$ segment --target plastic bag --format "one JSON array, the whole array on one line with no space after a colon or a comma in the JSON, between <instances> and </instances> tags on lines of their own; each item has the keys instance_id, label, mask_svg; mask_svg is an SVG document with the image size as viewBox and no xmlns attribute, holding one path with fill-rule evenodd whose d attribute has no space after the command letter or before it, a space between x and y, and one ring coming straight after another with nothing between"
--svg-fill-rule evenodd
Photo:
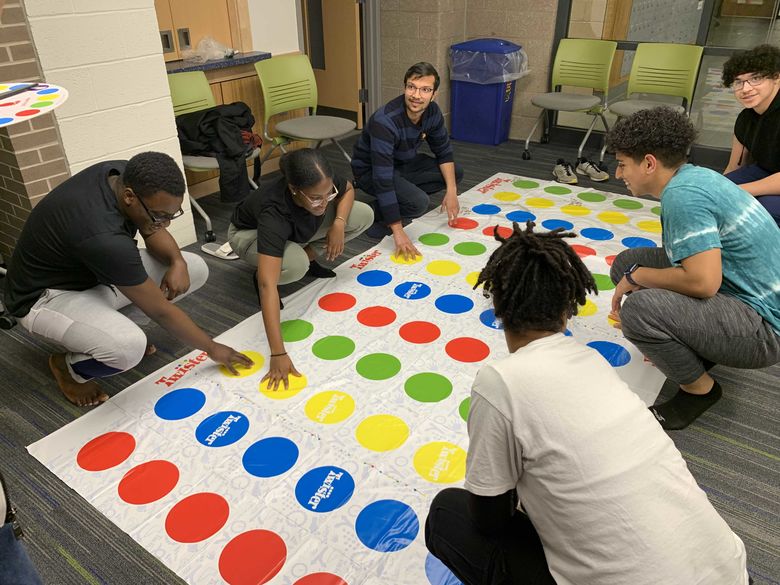
<instances>
[{"instance_id":1,"label":"plastic bag","mask_svg":"<svg viewBox=\"0 0 780 585\"><path fill-rule=\"evenodd\" d=\"M184 60L193 61L200 63L211 60L216 60L228 58L232 58L237 51L224 45L211 37L207 36L200 41L195 49L182 51L182 56Z\"/></svg>"},{"instance_id":2,"label":"plastic bag","mask_svg":"<svg viewBox=\"0 0 780 585\"><path fill-rule=\"evenodd\" d=\"M529 74L527 54L519 47L515 51L504 53L465 50L454 48L450 49L450 60L451 80L485 84L501 83L516 80Z\"/></svg>"}]
</instances>

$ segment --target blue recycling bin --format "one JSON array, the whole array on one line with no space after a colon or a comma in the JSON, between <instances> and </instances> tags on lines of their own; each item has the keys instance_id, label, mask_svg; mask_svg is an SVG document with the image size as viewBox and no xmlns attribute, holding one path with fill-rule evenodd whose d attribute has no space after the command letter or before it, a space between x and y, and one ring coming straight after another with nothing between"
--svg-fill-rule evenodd
<instances>
[{"instance_id":1,"label":"blue recycling bin","mask_svg":"<svg viewBox=\"0 0 780 585\"><path fill-rule=\"evenodd\" d=\"M527 74L527 59L525 53L519 45L500 39L485 38L472 40L452 45L450 49L451 99L451 135L454 139L481 144L496 145L508 140L515 89L517 79Z\"/></svg>"}]
</instances>

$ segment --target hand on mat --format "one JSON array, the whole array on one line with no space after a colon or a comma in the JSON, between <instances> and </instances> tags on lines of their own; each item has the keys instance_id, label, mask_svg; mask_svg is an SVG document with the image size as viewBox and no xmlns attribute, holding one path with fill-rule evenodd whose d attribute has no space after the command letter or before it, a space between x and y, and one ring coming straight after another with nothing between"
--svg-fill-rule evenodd
<instances>
[{"instance_id":1,"label":"hand on mat","mask_svg":"<svg viewBox=\"0 0 780 585\"><path fill-rule=\"evenodd\" d=\"M172 264L163 277L159 288L168 300L172 300L187 291L190 286L190 280L187 268L186 262L183 261Z\"/></svg>"},{"instance_id":2,"label":"hand on mat","mask_svg":"<svg viewBox=\"0 0 780 585\"><path fill-rule=\"evenodd\" d=\"M458 198L456 192L445 194L444 198L443 198L440 210L442 212L446 211L448 216L448 224L453 225L459 214L460 207Z\"/></svg>"},{"instance_id":3,"label":"hand on mat","mask_svg":"<svg viewBox=\"0 0 780 585\"><path fill-rule=\"evenodd\" d=\"M325 246L326 258L328 261L332 261L342 254L344 247L345 238L344 229L344 223L341 221L337 221L328 229L326 236L326 242Z\"/></svg>"},{"instance_id":4,"label":"hand on mat","mask_svg":"<svg viewBox=\"0 0 780 585\"><path fill-rule=\"evenodd\" d=\"M394 233L395 255L398 258L403 257L406 261L422 255L417 249L405 232L401 230L399 233Z\"/></svg>"},{"instance_id":5,"label":"hand on mat","mask_svg":"<svg viewBox=\"0 0 780 585\"><path fill-rule=\"evenodd\" d=\"M214 342L213 347L206 351L212 360L226 367L231 374L238 375L239 373L233 364L238 364L247 367L251 367L254 362L250 358L228 346Z\"/></svg>"},{"instance_id":6,"label":"hand on mat","mask_svg":"<svg viewBox=\"0 0 780 585\"><path fill-rule=\"evenodd\" d=\"M618 329L622 330L622 325L620 319L619 312L611 311L608 316L608 318L615 322L612 323L612 327Z\"/></svg>"},{"instance_id":7,"label":"hand on mat","mask_svg":"<svg viewBox=\"0 0 780 585\"><path fill-rule=\"evenodd\" d=\"M636 291L641 290L641 286L630 284L624 276L616 286L612 299L611 308L611 315L613 314L618 318L612 317L617 321L619 321L619 314L623 297L626 295Z\"/></svg>"},{"instance_id":8,"label":"hand on mat","mask_svg":"<svg viewBox=\"0 0 780 585\"><path fill-rule=\"evenodd\" d=\"M280 384L284 384L284 390L289 389L289 383L288 376L293 375L300 378L301 373L297 371L289 356L285 353L284 355L272 357L270 361L269 370L262 379L261 382L268 380L268 390L275 391L279 389Z\"/></svg>"}]
</instances>

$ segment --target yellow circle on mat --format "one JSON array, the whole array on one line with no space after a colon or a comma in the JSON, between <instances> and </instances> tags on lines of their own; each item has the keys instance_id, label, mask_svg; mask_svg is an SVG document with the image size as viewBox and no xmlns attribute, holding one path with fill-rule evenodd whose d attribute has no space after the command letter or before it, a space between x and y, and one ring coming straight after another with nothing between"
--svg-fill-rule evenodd
<instances>
[{"instance_id":1,"label":"yellow circle on mat","mask_svg":"<svg viewBox=\"0 0 780 585\"><path fill-rule=\"evenodd\" d=\"M420 476L433 483L455 483L464 479L466 467L466 451L460 447L450 442L432 442L423 446L415 453L413 461L415 469Z\"/></svg>"},{"instance_id":2,"label":"yellow circle on mat","mask_svg":"<svg viewBox=\"0 0 780 585\"><path fill-rule=\"evenodd\" d=\"M476 285L480 271L476 271L468 274L465 278L466 282L472 287Z\"/></svg>"},{"instance_id":3,"label":"yellow circle on mat","mask_svg":"<svg viewBox=\"0 0 780 585\"><path fill-rule=\"evenodd\" d=\"M625 213L614 211L605 211L597 215L597 218L606 223L613 224L624 224L629 222L629 217Z\"/></svg>"},{"instance_id":4,"label":"yellow circle on mat","mask_svg":"<svg viewBox=\"0 0 780 585\"><path fill-rule=\"evenodd\" d=\"M264 356L257 352L248 350L240 352L254 361L253 366L247 367L242 365L234 364L235 369L238 371L238 374L233 374L224 366L220 366L221 373L226 376L232 378L240 378L249 376L259 371L263 366L265 360Z\"/></svg>"},{"instance_id":5,"label":"yellow circle on mat","mask_svg":"<svg viewBox=\"0 0 780 585\"><path fill-rule=\"evenodd\" d=\"M410 431L408 425L401 419L395 416L385 414L368 416L359 424L355 432L358 442L364 447L372 451L383 452L393 450L399 447L407 440Z\"/></svg>"},{"instance_id":6,"label":"yellow circle on mat","mask_svg":"<svg viewBox=\"0 0 780 585\"><path fill-rule=\"evenodd\" d=\"M569 204L561 207L562 212L572 216L583 216L587 215L591 213L591 209L587 207L579 205L573 205Z\"/></svg>"},{"instance_id":7,"label":"yellow circle on mat","mask_svg":"<svg viewBox=\"0 0 780 585\"><path fill-rule=\"evenodd\" d=\"M426 270L430 273L439 276L450 276L456 274L461 270L461 266L455 262L446 260L437 260L431 262L426 266Z\"/></svg>"},{"instance_id":8,"label":"yellow circle on mat","mask_svg":"<svg viewBox=\"0 0 780 585\"><path fill-rule=\"evenodd\" d=\"M660 221L656 220L643 220L636 223L639 229L646 232L655 233L662 233L662 226Z\"/></svg>"},{"instance_id":9,"label":"yellow circle on mat","mask_svg":"<svg viewBox=\"0 0 780 585\"><path fill-rule=\"evenodd\" d=\"M505 191L494 194L494 198L500 201L515 201L521 198L521 195L514 192Z\"/></svg>"},{"instance_id":10,"label":"yellow circle on mat","mask_svg":"<svg viewBox=\"0 0 780 585\"><path fill-rule=\"evenodd\" d=\"M598 308L596 304L592 301L587 298L585 304L580 306L578 312L578 316L586 317L594 315L598 312Z\"/></svg>"},{"instance_id":11,"label":"yellow circle on mat","mask_svg":"<svg viewBox=\"0 0 780 585\"><path fill-rule=\"evenodd\" d=\"M259 388L260 393L271 399L278 400L283 400L288 399L296 395L307 386L307 379L305 375L298 376L290 375L288 378L288 387L286 390L283 383L278 386L277 390L270 390L268 387L268 380L265 380L260 383Z\"/></svg>"},{"instance_id":12,"label":"yellow circle on mat","mask_svg":"<svg viewBox=\"0 0 780 585\"><path fill-rule=\"evenodd\" d=\"M532 208L547 208L552 207L556 204L553 201L545 198L530 198L525 201L525 205Z\"/></svg>"},{"instance_id":13,"label":"yellow circle on mat","mask_svg":"<svg viewBox=\"0 0 780 585\"><path fill-rule=\"evenodd\" d=\"M397 264L408 265L414 264L418 263L422 261L422 255L414 256L406 260L403 256L399 257L394 254L390 256L391 261Z\"/></svg>"},{"instance_id":14,"label":"yellow circle on mat","mask_svg":"<svg viewBox=\"0 0 780 585\"><path fill-rule=\"evenodd\" d=\"M323 424L333 424L341 422L348 418L354 412L355 406L354 399L349 395L340 391L325 391L317 394L310 398L306 404L304 409L307 416L312 421Z\"/></svg>"}]
</instances>

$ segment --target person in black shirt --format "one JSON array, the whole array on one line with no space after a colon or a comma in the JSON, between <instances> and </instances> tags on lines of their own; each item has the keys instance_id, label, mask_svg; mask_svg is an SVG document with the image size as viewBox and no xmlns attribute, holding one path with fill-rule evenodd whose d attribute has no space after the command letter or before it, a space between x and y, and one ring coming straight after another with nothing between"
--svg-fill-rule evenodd
<instances>
[{"instance_id":1,"label":"person in black shirt","mask_svg":"<svg viewBox=\"0 0 780 585\"><path fill-rule=\"evenodd\" d=\"M171 156L153 151L136 155L128 161L106 161L84 169L55 188L32 211L22 231L9 266L4 297L8 310L24 328L64 347L67 352L50 355L49 366L65 398L80 406L96 405L109 398L94 380L133 368L147 352L147 338L141 329L118 310L132 303L169 332L190 345L207 352L212 359L235 372L233 364L252 365L251 360L231 348L215 342L171 302L200 287L209 275L204 260L193 254L181 252L166 228L174 218L180 216L185 184L181 171ZM135 240L136 232L144 238L146 249L139 250Z\"/></svg>"},{"instance_id":2,"label":"person in black shirt","mask_svg":"<svg viewBox=\"0 0 780 585\"><path fill-rule=\"evenodd\" d=\"M374 217L371 207L354 199L355 193L350 182L334 174L330 165L319 150L307 148L286 153L280 160L281 177L253 192L235 209L228 232L228 241L235 252L249 265L257 268L256 278L264 325L271 352L269 371L263 379L268 379L269 389L276 390L282 383L287 389L289 374L299 375L285 349L280 330L280 301L277 286L297 281L307 275L319 278L334 278L336 273L317 263L318 247L323 249L328 260L333 260L343 253L345 243L362 233L373 223Z\"/></svg>"}]
</instances>

